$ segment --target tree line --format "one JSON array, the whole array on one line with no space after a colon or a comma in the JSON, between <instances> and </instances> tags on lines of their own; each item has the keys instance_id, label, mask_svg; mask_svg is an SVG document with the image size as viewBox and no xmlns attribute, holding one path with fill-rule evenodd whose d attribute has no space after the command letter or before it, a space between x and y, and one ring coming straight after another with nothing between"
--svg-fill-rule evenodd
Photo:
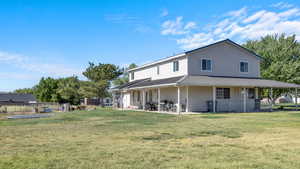
<instances>
[{"instance_id":1,"label":"tree line","mask_svg":"<svg viewBox=\"0 0 300 169\"><path fill-rule=\"evenodd\" d=\"M96 65L96 64L90 62L88 67L82 74L89 80L79 80L77 76L74 76L62 78L42 77L37 85L33 86L32 88L28 88L18 89L13 92L20 93L24 93L31 94L35 95L38 101L44 102L48 102L69 103L75 105L79 104L81 99L86 97L89 98L102 98L110 96L109 90L112 85L117 86L128 82L128 75L127 71L128 69L136 67L135 63L130 65L126 68L120 68L113 64L104 64L100 63Z\"/></svg>"},{"instance_id":2,"label":"tree line","mask_svg":"<svg viewBox=\"0 0 300 169\"><path fill-rule=\"evenodd\" d=\"M32 88L19 89L14 92L21 93L31 93L35 95L39 101L48 102L68 102L74 104L78 104L80 99L86 97L90 98L93 97L101 98L109 96L109 89L112 84L117 86L128 82L128 69L134 68L138 65L132 64L125 68L119 68L118 66L111 64L104 64L100 63L97 65L90 62L88 68L82 73L88 80L84 81L80 80L75 76L55 79L50 77L42 78L37 85ZM277 34L273 35L268 35L257 40L250 40L243 44L244 47L253 51L262 57L260 68L262 78L286 82L300 84L300 44L296 39L296 35L287 36L283 34L280 35ZM289 89L273 89L273 99L278 98L283 93L289 92ZM266 97L270 97L264 89L263 95Z\"/></svg>"}]
</instances>

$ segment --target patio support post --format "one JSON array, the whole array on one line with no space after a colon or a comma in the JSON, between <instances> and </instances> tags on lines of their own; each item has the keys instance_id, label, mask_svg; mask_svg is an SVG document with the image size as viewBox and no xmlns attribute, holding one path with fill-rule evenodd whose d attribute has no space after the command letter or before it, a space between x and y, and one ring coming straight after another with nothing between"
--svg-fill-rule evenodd
<instances>
[{"instance_id":1,"label":"patio support post","mask_svg":"<svg viewBox=\"0 0 300 169\"><path fill-rule=\"evenodd\" d=\"M255 88L255 99L259 99L259 89L257 88Z\"/></svg>"},{"instance_id":2,"label":"patio support post","mask_svg":"<svg viewBox=\"0 0 300 169\"><path fill-rule=\"evenodd\" d=\"M215 114L216 110L216 88L217 87L213 86L213 104L212 102L213 106L213 111Z\"/></svg>"},{"instance_id":3,"label":"patio support post","mask_svg":"<svg viewBox=\"0 0 300 169\"><path fill-rule=\"evenodd\" d=\"M124 108L123 104L124 106L123 99L123 92L121 90L120 97L120 101L122 110Z\"/></svg>"},{"instance_id":4,"label":"patio support post","mask_svg":"<svg viewBox=\"0 0 300 169\"><path fill-rule=\"evenodd\" d=\"M178 104L177 109L177 113L180 114L181 113L181 109L180 96L180 87L177 87L177 104L178 102L177 106Z\"/></svg>"},{"instance_id":5,"label":"patio support post","mask_svg":"<svg viewBox=\"0 0 300 169\"><path fill-rule=\"evenodd\" d=\"M295 100L296 110L298 110L298 96L297 98L298 92L296 87L295 89Z\"/></svg>"},{"instance_id":6,"label":"patio support post","mask_svg":"<svg viewBox=\"0 0 300 169\"><path fill-rule=\"evenodd\" d=\"M145 110L146 101L145 98L146 100L145 94L145 90L142 90L142 100L143 98L142 103L143 110Z\"/></svg>"},{"instance_id":7,"label":"patio support post","mask_svg":"<svg viewBox=\"0 0 300 169\"><path fill-rule=\"evenodd\" d=\"M160 101L161 103L161 95L160 88L156 89L158 90L158 101L157 99L158 105L158 112L160 112L161 108Z\"/></svg>"},{"instance_id":8,"label":"patio support post","mask_svg":"<svg viewBox=\"0 0 300 169\"><path fill-rule=\"evenodd\" d=\"M271 111L273 111L273 103L274 105L273 100L273 88L270 89L271 105Z\"/></svg>"},{"instance_id":9,"label":"patio support post","mask_svg":"<svg viewBox=\"0 0 300 169\"><path fill-rule=\"evenodd\" d=\"M189 88L190 87L186 86L186 112L189 112Z\"/></svg>"},{"instance_id":10,"label":"patio support post","mask_svg":"<svg viewBox=\"0 0 300 169\"><path fill-rule=\"evenodd\" d=\"M247 110L247 89L245 88L243 88L243 112L246 112Z\"/></svg>"}]
</instances>

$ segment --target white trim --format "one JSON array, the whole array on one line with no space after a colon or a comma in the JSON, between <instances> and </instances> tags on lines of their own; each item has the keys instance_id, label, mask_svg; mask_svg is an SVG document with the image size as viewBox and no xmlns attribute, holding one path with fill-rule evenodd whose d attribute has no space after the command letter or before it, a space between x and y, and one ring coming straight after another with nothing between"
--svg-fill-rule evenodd
<instances>
[{"instance_id":1,"label":"white trim","mask_svg":"<svg viewBox=\"0 0 300 169\"><path fill-rule=\"evenodd\" d=\"M179 61L180 60L176 60L172 61L172 71L173 73L178 72L180 68ZM177 68L179 69L175 70L175 63L177 63Z\"/></svg>"},{"instance_id":2,"label":"white trim","mask_svg":"<svg viewBox=\"0 0 300 169\"><path fill-rule=\"evenodd\" d=\"M189 88L190 87L186 86L186 112L189 112Z\"/></svg>"},{"instance_id":3,"label":"white trim","mask_svg":"<svg viewBox=\"0 0 300 169\"><path fill-rule=\"evenodd\" d=\"M170 86L174 86L177 84L175 83L169 83L171 84L166 84L156 85L146 86L138 87L130 88L129 90L137 89L150 88L165 87Z\"/></svg>"},{"instance_id":4,"label":"white trim","mask_svg":"<svg viewBox=\"0 0 300 169\"><path fill-rule=\"evenodd\" d=\"M180 114L181 114L181 101L180 103L181 99L180 101L181 97L180 99L181 92L180 87L177 87L177 113Z\"/></svg>"},{"instance_id":5,"label":"white trim","mask_svg":"<svg viewBox=\"0 0 300 169\"><path fill-rule=\"evenodd\" d=\"M212 92L213 98L213 111L215 114L216 110L216 86L212 86L213 90Z\"/></svg>"},{"instance_id":6,"label":"white trim","mask_svg":"<svg viewBox=\"0 0 300 169\"><path fill-rule=\"evenodd\" d=\"M246 112L247 110L247 96L248 90L245 88L243 88L243 112Z\"/></svg>"},{"instance_id":7,"label":"white trim","mask_svg":"<svg viewBox=\"0 0 300 169\"><path fill-rule=\"evenodd\" d=\"M201 58L201 61L200 66L201 72L212 72L213 70L213 62L211 58ZM203 60L210 60L211 64L211 70L203 70L202 63Z\"/></svg>"},{"instance_id":8,"label":"white trim","mask_svg":"<svg viewBox=\"0 0 300 169\"><path fill-rule=\"evenodd\" d=\"M161 109L161 104L160 106L161 98L161 93L160 88L157 89L158 95L158 102L157 100L158 104L158 110L160 113Z\"/></svg>"},{"instance_id":9,"label":"white trim","mask_svg":"<svg viewBox=\"0 0 300 169\"><path fill-rule=\"evenodd\" d=\"M249 61L247 60L240 60L239 65L239 72L243 74L249 74L250 70L249 71ZM241 63L243 62L248 64L247 67L248 65L248 71L246 72L242 72L241 69Z\"/></svg>"},{"instance_id":10,"label":"white trim","mask_svg":"<svg viewBox=\"0 0 300 169\"><path fill-rule=\"evenodd\" d=\"M138 70L143 68L151 66L164 62L169 61L175 59L177 59L181 57L186 56L186 53L183 53L173 56L163 59L149 63L142 65L142 66L127 70L129 71L127 72L135 71L133 70Z\"/></svg>"}]
</instances>

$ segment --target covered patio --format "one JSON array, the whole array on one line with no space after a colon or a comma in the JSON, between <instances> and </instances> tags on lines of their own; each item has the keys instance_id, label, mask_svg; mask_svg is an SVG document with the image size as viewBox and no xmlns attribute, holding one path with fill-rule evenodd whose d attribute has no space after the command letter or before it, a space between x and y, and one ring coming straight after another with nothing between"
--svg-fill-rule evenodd
<instances>
[{"instance_id":1,"label":"covered patio","mask_svg":"<svg viewBox=\"0 0 300 169\"><path fill-rule=\"evenodd\" d=\"M145 79L118 89L119 93L119 99L114 97L114 101L119 103L119 108L164 112L175 112L179 114L183 112L187 113L190 112L247 112L260 111L260 102L261 98L260 93L262 88L269 88L271 98L272 94L273 88L289 88L294 89L295 96L297 96L297 90L300 86L295 84L280 82L272 80L268 80L255 78L241 78L223 77L201 76L180 76L182 77L177 77L159 80L155 80Z\"/></svg>"}]
</instances>

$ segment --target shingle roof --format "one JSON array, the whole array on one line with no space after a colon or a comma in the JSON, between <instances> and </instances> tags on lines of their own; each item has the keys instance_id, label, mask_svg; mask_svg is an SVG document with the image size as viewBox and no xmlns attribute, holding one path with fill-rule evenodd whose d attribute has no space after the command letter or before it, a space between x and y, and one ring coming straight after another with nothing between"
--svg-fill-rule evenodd
<instances>
[{"instance_id":1,"label":"shingle roof","mask_svg":"<svg viewBox=\"0 0 300 169\"><path fill-rule=\"evenodd\" d=\"M186 86L184 85L191 86L191 85L198 86L224 86L243 87L263 87L284 88L300 88L300 85L272 80L263 79L259 78L253 78L233 77L223 77L203 76L186 76L182 81L178 82L178 85Z\"/></svg>"},{"instance_id":2,"label":"shingle roof","mask_svg":"<svg viewBox=\"0 0 300 169\"><path fill-rule=\"evenodd\" d=\"M129 82L119 86L117 86L113 88L112 89L112 90L116 90L120 89L129 88L130 86L135 84L141 82L148 80L150 80L150 78L144 78L146 79L142 79Z\"/></svg>"},{"instance_id":3,"label":"shingle roof","mask_svg":"<svg viewBox=\"0 0 300 169\"><path fill-rule=\"evenodd\" d=\"M36 98L31 94L27 94L11 93L0 93L0 102L22 102L27 103L36 101Z\"/></svg>"},{"instance_id":4,"label":"shingle roof","mask_svg":"<svg viewBox=\"0 0 300 169\"><path fill-rule=\"evenodd\" d=\"M148 79L139 80L128 83L123 85L125 87L116 89L125 89L144 88L162 86L175 86L173 85L182 86L212 86L245 87L260 87L287 88L300 88L300 85L289 83L272 80L263 79L259 78L251 77L242 77L210 76L203 76L197 75L199 76L179 76L170 78L154 80Z\"/></svg>"},{"instance_id":5,"label":"shingle roof","mask_svg":"<svg viewBox=\"0 0 300 169\"><path fill-rule=\"evenodd\" d=\"M165 78L166 79L150 80L151 79L142 82L131 85L129 88L145 87L147 86L151 87L152 86L161 85L176 84L179 80L183 78L185 76L177 76L179 77Z\"/></svg>"}]
</instances>

